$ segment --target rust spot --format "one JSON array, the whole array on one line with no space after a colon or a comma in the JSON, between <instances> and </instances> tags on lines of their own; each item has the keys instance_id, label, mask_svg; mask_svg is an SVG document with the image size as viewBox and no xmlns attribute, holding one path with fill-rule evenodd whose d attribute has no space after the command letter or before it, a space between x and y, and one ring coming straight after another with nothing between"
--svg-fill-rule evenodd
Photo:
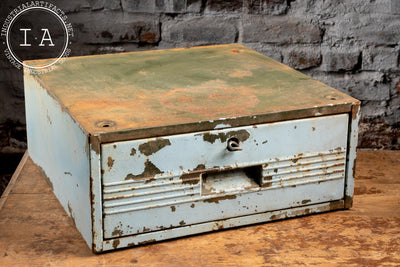
<instances>
[{"instance_id":1,"label":"rust spot","mask_svg":"<svg viewBox=\"0 0 400 267\"><path fill-rule=\"evenodd\" d=\"M195 206L195 204L193 203L189 206L192 208L196 207Z\"/></svg>"},{"instance_id":2,"label":"rust spot","mask_svg":"<svg viewBox=\"0 0 400 267\"><path fill-rule=\"evenodd\" d=\"M128 247L136 246L136 245L133 241L132 243L128 243L127 246Z\"/></svg>"},{"instance_id":3,"label":"rust spot","mask_svg":"<svg viewBox=\"0 0 400 267\"><path fill-rule=\"evenodd\" d=\"M110 155L108 158L107 164L110 169L111 169L115 160L114 161Z\"/></svg>"},{"instance_id":4,"label":"rust spot","mask_svg":"<svg viewBox=\"0 0 400 267\"><path fill-rule=\"evenodd\" d=\"M261 185L261 187L268 187L272 186L272 182L264 182L266 181L270 181L272 180L272 176L267 176L262 180L264 180Z\"/></svg>"},{"instance_id":5,"label":"rust spot","mask_svg":"<svg viewBox=\"0 0 400 267\"><path fill-rule=\"evenodd\" d=\"M279 158L275 158L275 159L278 163L280 160Z\"/></svg>"},{"instance_id":6,"label":"rust spot","mask_svg":"<svg viewBox=\"0 0 400 267\"><path fill-rule=\"evenodd\" d=\"M115 150L117 146L114 144L113 147Z\"/></svg>"},{"instance_id":7,"label":"rust spot","mask_svg":"<svg viewBox=\"0 0 400 267\"><path fill-rule=\"evenodd\" d=\"M237 49L232 49L231 51L234 53L239 53L241 52Z\"/></svg>"},{"instance_id":8,"label":"rust spot","mask_svg":"<svg viewBox=\"0 0 400 267\"><path fill-rule=\"evenodd\" d=\"M344 202L344 208L347 209L351 208L353 204L353 197L351 196L345 195L345 200L344 198L345 204ZM342 209L343 207L343 206L341 207Z\"/></svg>"},{"instance_id":9,"label":"rust spot","mask_svg":"<svg viewBox=\"0 0 400 267\"><path fill-rule=\"evenodd\" d=\"M203 140L212 144L218 139L223 143L223 142L227 141L227 139L234 137L238 138L240 140L239 141L243 142L247 140L250 136L250 133L245 130L239 130L237 131L232 131L225 133L221 133L223 132L216 134L206 133L202 134L203 136Z\"/></svg>"},{"instance_id":10,"label":"rust spot","mask_svg":"<svg viewBox=\"0 0 400 267\"><path fill-rule=\"evenodd\" d=\"M165 147L171 145L170 141L167 139L158 138L156 139L143 144L139 145L139 151L146 156L149 156L155 153Z\"/></svg>"},{"instance_id":11,"label":"rust spot","mask_svg":"<svg viewBox=\"0 0 400 267\"><path fill-rule=\"evenodd\" d=\"M333 210L342 209L344 208L344 204L342 200L337 200L339 201L333 201L329 203L329 210Z\"/></svg>"},{"instance_id":12,"label":"rust spot","mask_svg":"<svg viewBox=\"0 0 400 267\"><path fill-rule=\"evenodd\" d=\"M278 171L277 167L276 169L275 167L274 172L277 173Z\"/></svg>"},{"instance_id":13,"label":"rust spot","mask_svg":"<svg viewBox=\"0 0 400 267\"><path fill-rule=\"evenodd\" d=\"M298 126L294 126L294 129L298 128L296 127Z\"/></svg>"},{"instance_id":14,"label":"rust spot","mask_svg":"<svg viewBox=\"0 0 400 267\"><path fill-rule=\"evenodd\" d=\"M120 243L119 239L115 239L116 240L113 240L112 246L115 250L117 248Z\"/></svg>"},{"instance_id":15,"label":"rust spot","mask_svg":"<svg viewBox=\"0 0 400 267\"><path fill-rule=\"evenodd\" d=\"M237 196L235 195L227 195L225 196L221 196L208 199L203 200L203 202L212 203L214 203L218 204L220 200L235 199L236 199Z\"/></svg>"},{"instance_id":16,"label":"rust spot","mask_svg":"<svg viewBox=\"0 0 400 267\"><path fill-rule=\"evenodd\" d=\"M112 233L113 236L122 236L123 235L123 231L119 229L115 229Z\"/></svg>"},{"instance_id":17,"label":"rust spot","mask_svg":"<svg viewBox=\"0 0 400 267\"><path fill-rule=\"evenodd\" d=\"M182 180L182 184L190 184L194 185L199 183L200 181L200 177L198 173L191 173L189 174L184 174L180 177Z\"/></svg>"},{"instance_id":18,"label":"rust spot","mask_svg":"<svg viewBox=\"0 0 400 267\"><path fill-rule=\"evenodd\" d=\"M309 199L304 199L306 200L302 200L301 203L302 205L303 203L303 205L311 202L311 200Z\"/></svg>"},{"instance_id":19,"label":"rust spot","mask_svg":"<svg viewBox=\"0 0 400 267\"><path fill-rule=\"evenodd\" d=\"M73 176L72 175L70 172L64 172L65 175Z\"/></svg>"},{"instance_id":20,"label":"rust spot","mask_svg":"<svg viewBox=\"0 0 400 267\"><path fill-rule=\"evenodd\" d=\"M176 211L176 207L174 206L172 206L170 207L172 212L175 212Z\"/></svg>"},{"instance_id":21,"label":"rust spot","mask_svg":"<svg viewBox=\"0 0 400 267\"><path fill-rule=\"evenodd\" d=\"M185 220L183 220L178 223L180 224L178 225L183 226L187 224L183 221Z\"/></svg>"},{"instance_id":22,"label":"rust spot","mask_svg":"<svg viewBox=\"0 0 400 267\"><path fill-rule=\"evenodd\" d=\"M147 179L145 182L145 184L150 183L156 180L153 178L150 179Z\"/></svg>"},{"instance_id":23,"label":"rust spot","mask_svg":"<svg viewBox=\"0 0 400 267\"><path fill-rule=\"evenodd\" d=\"M312 127L312 131L315 131L317 129L314 127Z\"/></svg>"},{"instance_id":24,"label":"rust spot","mask_svg":"<svg viewBox=\"0 0 400 267\"><path fill-rule=\"evenodd\" d=\"M157 241L154 239L150 239L150 240L139 242L138 241L138 245L142 245L155 242Z\"/></svg>"},{"instance_id":25,"label":"rust spot","mask_svg":"<svg viewBox=\"0 0 400 267\"><path fill-rule=\"evenodd\" d=\"M194 170L192 171L203 170L205 169L205 165L203 164L198 164L196 168L192 169Z\"/></svg>"},{"instance_id":26,"label":"rust spot","mask_svg":"<svg viewBox=\"0 0 400 267\"><path fill-rule=\"evenodd\" d=\"M133 156L136 154L136 150L137 149L133 148L132 147L130 155Z\"/></svg>"},{"instance_id":27,"label":"rust spot","mask_svg":"<svg viewBox=\"0 0 400 267\"><path fill-rule=\"evenodd\" d=\"M270 220L275 220L280 219L280 216L278 215L272 215L271 217L270 215Z\"/></svg>"},{"instance_id":28,"label":"rust spot","mask_svg":"<svg viewBox=\"0 0 400 267\"><path fill-rule=\"evenodd\" d=\"M132 173L128 174L125 178L125 180L127 180L134 179L132 180L143 178L147 178L149 177L153 178L156 174L159 174L164 173L153 164L150 160L146 160L145 164L145 168L143 172L142 173L137 175L133 175Z\"/></svg>"},{"instance_id":29,"label":"rust spot","mask_svg":"<svg viewBox=\"0 0 400 267\"><path fill-rule=\"evenodd\" d=\"M268 142L268 140L266 140L261 143L264 144Z\"/></svg>"},{"instance_id":30,"label":"rust spot","mask_svg":"<svg viewBox=\"0 0 400 267\"><path fill-rule=\"evenodd\" d=\"M106 172L105 171L104 169L101 169L101 173L102 175Z\"/></svg>"},{"instance_id":31,"label":"rust spot","mask_svg":"<svg viewBox=\"0 0 400 267\"><path fill-rule=\"evenodd\" d=\"M147 232L150 231L150 228L143 227L143 232Z\"/></svg>"}]
</instances>

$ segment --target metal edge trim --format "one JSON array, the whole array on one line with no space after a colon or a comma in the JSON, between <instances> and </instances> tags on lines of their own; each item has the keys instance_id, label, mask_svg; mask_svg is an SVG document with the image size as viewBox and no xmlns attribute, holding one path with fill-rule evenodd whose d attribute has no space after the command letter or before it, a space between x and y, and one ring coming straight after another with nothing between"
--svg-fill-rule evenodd
<instances>
[{"instance_id":1,"label":"metal edge trim","mask_svg":"<svg viewBox=\"0 0 400 267\"><path fill-rule=\"evenodd\" d=\"M248 225L273 221L325 212L344 209L344 200L334 200L334 201L310 205L262 213L243 216L221 220L191 225L175 228L125 237L110 239L106 241L103 241L103 251L95 251L95 253L99 253L111 250L122 248L137 246L160 241L194 235L202 233L212 232L218 230L238 227ZM190 229L191 230L185 234L186 229Z\"/></svg>"}]
</instances>

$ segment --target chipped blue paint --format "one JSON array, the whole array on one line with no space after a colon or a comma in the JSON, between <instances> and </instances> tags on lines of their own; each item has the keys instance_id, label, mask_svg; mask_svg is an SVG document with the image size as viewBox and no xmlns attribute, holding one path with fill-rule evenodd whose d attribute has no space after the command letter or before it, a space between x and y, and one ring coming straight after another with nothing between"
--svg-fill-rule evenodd
<instances>
[{"instance_id":1,"label":"chipped blue paint","mask_svg":"<svg viewBox=\"0 0 400 267\"><path fill-rule=\"evenodd\" d=\"M148 139L102 144L103 191L104 211L104 238L111 238L149 232L231 218L282 209L343 199L344 193L348 114L338 115L242 127ZM226 141L232 133L238 133L238 139L242 136L242 151L229 152L226 148ZM247 177L243 168L260 165L261 171L259 180ZM185 175L192 173L192 183L185 183ZM146 173L150 161L154 172ZM150 143L154 151L149 152ZM206 173L209 177L204 179Z\"/></svg>"},{"instance_id":2,"label":"chipped blue paint","mask_svg":"<svg viewBox=\"0 0 400 267\"><path fill-rule=\"evenodd\" d=\"M73 220L76 226L81 233L87 244L92 247L91 203L90 198L90 186L89 179L90 173L88 139L87 135L75 121L67 114L56 100L31 76L25 73L24 77L28 148L29 155L32 159L42 170L51 183L54 193L67 213Z\"/></svg>"}]
</instances>

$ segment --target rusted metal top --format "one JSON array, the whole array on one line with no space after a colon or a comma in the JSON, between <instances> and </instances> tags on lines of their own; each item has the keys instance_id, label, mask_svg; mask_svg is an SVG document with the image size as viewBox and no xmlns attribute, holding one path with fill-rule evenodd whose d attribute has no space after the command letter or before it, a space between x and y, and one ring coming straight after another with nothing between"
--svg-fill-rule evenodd
<instances>
[{"instance_id":1,"label":"rusted metal top","mask_svg":"<svg viewBox=\"0 0 400 267\"><path fill-rule=\"evenodd\" d=\"M99 136L101 142L157 136L251 124L325 115L351 111L351 106L359 101L240 44L231 44L178 49L160 50L68 58L63 64L57 65L56 69L48 73L36 76L37 80L62 103L65 108L88 134Z\"/></svg>"}]
</instances>

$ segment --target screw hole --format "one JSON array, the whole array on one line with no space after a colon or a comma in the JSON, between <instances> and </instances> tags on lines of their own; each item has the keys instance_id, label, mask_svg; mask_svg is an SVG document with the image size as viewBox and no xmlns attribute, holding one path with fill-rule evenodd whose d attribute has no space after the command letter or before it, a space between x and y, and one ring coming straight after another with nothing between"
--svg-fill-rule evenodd
<instances>
[{"instance_id":1,"label":"screw hole","mask_svg":"<svg viewBox=\"0 0 400 267\"><path fill-rule=\"evenodd\" d=\"M112 121L99 121L101 122L97 122L96 125L97 127L102 128L107 128L112 127L116 124Z\"/></svg>"}]
</instances>

